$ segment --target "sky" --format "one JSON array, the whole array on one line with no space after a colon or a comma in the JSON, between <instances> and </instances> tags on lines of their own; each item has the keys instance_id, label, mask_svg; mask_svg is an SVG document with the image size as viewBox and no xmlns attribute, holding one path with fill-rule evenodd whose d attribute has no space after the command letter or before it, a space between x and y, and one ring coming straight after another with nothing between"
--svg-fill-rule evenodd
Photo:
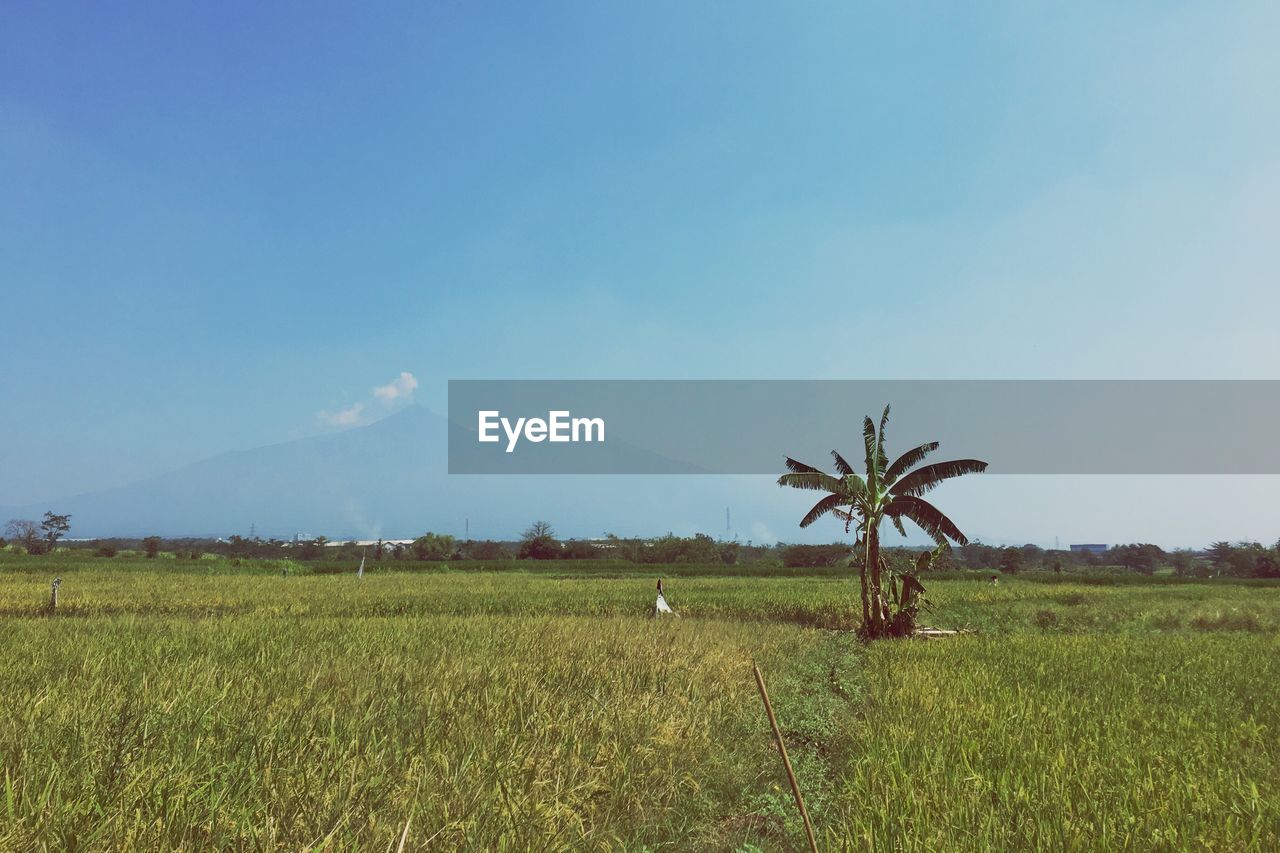
<instances>
[{"instance_id":1,"label":"sky","mask_svg":"<svg viewBox=\"0 0 1280 853\"><path fill-rule=\"evenodd\" d=\"M1264 3L999 4L699 3L383 4L320 9L316 4L0 4L0 504L34 501L126 483L222 452L357 426L412 400L443 413L448 378L1276 378L1280 254L1280 6ZM988 539L1030 537L1073 524L1094 531L1144 493L1153 508L1171 494L1169 480L1004 481L954 487L990 510ZM1280 528L1258 508L1212 517L1223 536L1274 539ZM1133 523L1154 542L1210 533L1186 530L1170 503ZM1202 478L1261 505L1280 498L1276 477ZM996 493L1048 501L1037 517L1016 506L1002 522ZM1098 490L1121 495L1089 517L1073 496ZM376 393L409 375L415 385L389 398Z\"/></svg>"}]
</instances>

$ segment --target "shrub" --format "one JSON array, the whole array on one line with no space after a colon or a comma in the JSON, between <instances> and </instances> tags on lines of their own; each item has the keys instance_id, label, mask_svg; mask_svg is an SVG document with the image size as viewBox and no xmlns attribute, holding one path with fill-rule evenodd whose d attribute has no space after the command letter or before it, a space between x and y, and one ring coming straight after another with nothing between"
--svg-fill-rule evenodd
<instances>
[{"instance_id":1,"label":"shrub","mask_svg":"<svg viewBox=\"0 0 1280 853\"><path fill-rule=\"evenodd\" d=\"M832 566L837 565L849 559L851 550L848 546L840 544L828 545L790 545L782 552L782 565L788 567L809 567Z\"/></svg>"},{"instance_id":2,"label":"shrub","mask_svg":"<svg viewBox=\"0 0 1280 853\"><path fill-rule=\"evenodd\" d=\"M463 547L466 557L470 559L490 561L510 559L512 555L500 542L487 541L474 541L466 543Z\"/></svg>"},{"instance_id":3,"label":"shrub","mask_svg":"<svg viewBox=\"0 0 1280 853\"><path fill-rule=\"evenodd\" d=\"M1058 614L1053 610L1043 609L1036 612L1033 618L1034 625L1042 630L1048 630L1057 627L1059 623L1059 619Z\"/></svg>"},{"instance_id":4,"label":"shrub","mask_svg":"<svg viewBox=\"0 0 1280 853\"><path fill-rule=\"evenodd\" d=\"M425 561L429 560L440 561L451 559L456 549L456 543L453 536L427 533L413 541L411 548L416 559Z\"/></svg>"}]
</instances>

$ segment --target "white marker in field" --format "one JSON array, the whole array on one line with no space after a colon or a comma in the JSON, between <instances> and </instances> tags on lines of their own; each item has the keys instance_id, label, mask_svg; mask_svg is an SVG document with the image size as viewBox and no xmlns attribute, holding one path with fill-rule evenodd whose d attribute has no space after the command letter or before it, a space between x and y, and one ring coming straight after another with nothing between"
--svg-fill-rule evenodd
<instances>
[{"instance_id":1,"label":"white marker in field","mask_svg":"<svg viewBox=\"0 0 1280 853\"><path fill-rule=\"evenodd\" d=\"M361 562L358 568L357 574L357 578L362 578L363 576L365 564L365 556L366 555L362 554Z\"/></svg>"},{"instance_id":2,"label":"white marker in field","mask_svg":"<svg viewBox=\"0 0 1280 853\"><path fill-rule=\"evenodd\" d=\"M660 578L657 583L657 595L654 613L655 616L667 614L674 616L679 616L668 604L664 596L663 583Z\"/></svg>"}]
</instances>

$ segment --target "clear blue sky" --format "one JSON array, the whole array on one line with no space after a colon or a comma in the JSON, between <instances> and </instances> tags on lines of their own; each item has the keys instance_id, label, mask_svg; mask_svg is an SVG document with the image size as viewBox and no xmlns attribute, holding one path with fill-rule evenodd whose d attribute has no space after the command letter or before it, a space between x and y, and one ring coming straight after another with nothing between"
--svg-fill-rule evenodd
<instances>
[{"instance_id":1,"label":"clear blue sky","mask_svg":"<svg viewBox=\"0 0 1280 853\"><path fill-rule=\"evenodd\" d=\"M1280 254L1280 6L1273 4L960 4L750 4L744 3L382 4L320 9L316 4L3 4L0 18L0 502L35 500L124 482L216 453L334 429L322 416L364 401L366 418L380 410L370 391L406 370L418 377L417 400L442 411L445 380L466 377L1276 377ZM1270 479L1248 487L1280 493Z\"/></svg>"}]
</instances>

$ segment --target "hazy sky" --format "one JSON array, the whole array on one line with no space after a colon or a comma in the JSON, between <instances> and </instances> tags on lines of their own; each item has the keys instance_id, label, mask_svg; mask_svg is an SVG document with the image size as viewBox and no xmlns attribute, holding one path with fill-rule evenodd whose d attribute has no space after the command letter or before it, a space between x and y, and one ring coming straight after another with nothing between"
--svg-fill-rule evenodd
<instances>
[{"instance_id":1,"label":"hazy sky","mask_svg":"<svg viewBox=\"0 0 1280 853\"><path fill-rule=\"evenodd\" d=\"M125 482L213 454L336 429L335 416L361 402L360 421L385 409L370 391L409 371L420 381L415 399L442 412L447 378L1006 378L1275 378L1280 326L1280 7L1273 3L1074 4L1054 10L1023 4L803 4L692 3L380 4L319 12L316 4L1 4L0 23L0 503L34 500ZM1171 494L1167 481L1124 481L1118 506L1063 519L1075 496L1106 478L1039 487L1020 477L956 488L961 499L1018 491L1006 525L992 502L987 537L1029 538L1038 518L1095 529L1118 508L1155 541L1200 535L1163 510L1132 510L1135 489L1157 505ZM1226 535L1277 536L1269 511L1223 511L1212 523ZM1274 478L1243 478L1215 485L1277 504L1280 490Z\"/></svg>"}]
</instances>

